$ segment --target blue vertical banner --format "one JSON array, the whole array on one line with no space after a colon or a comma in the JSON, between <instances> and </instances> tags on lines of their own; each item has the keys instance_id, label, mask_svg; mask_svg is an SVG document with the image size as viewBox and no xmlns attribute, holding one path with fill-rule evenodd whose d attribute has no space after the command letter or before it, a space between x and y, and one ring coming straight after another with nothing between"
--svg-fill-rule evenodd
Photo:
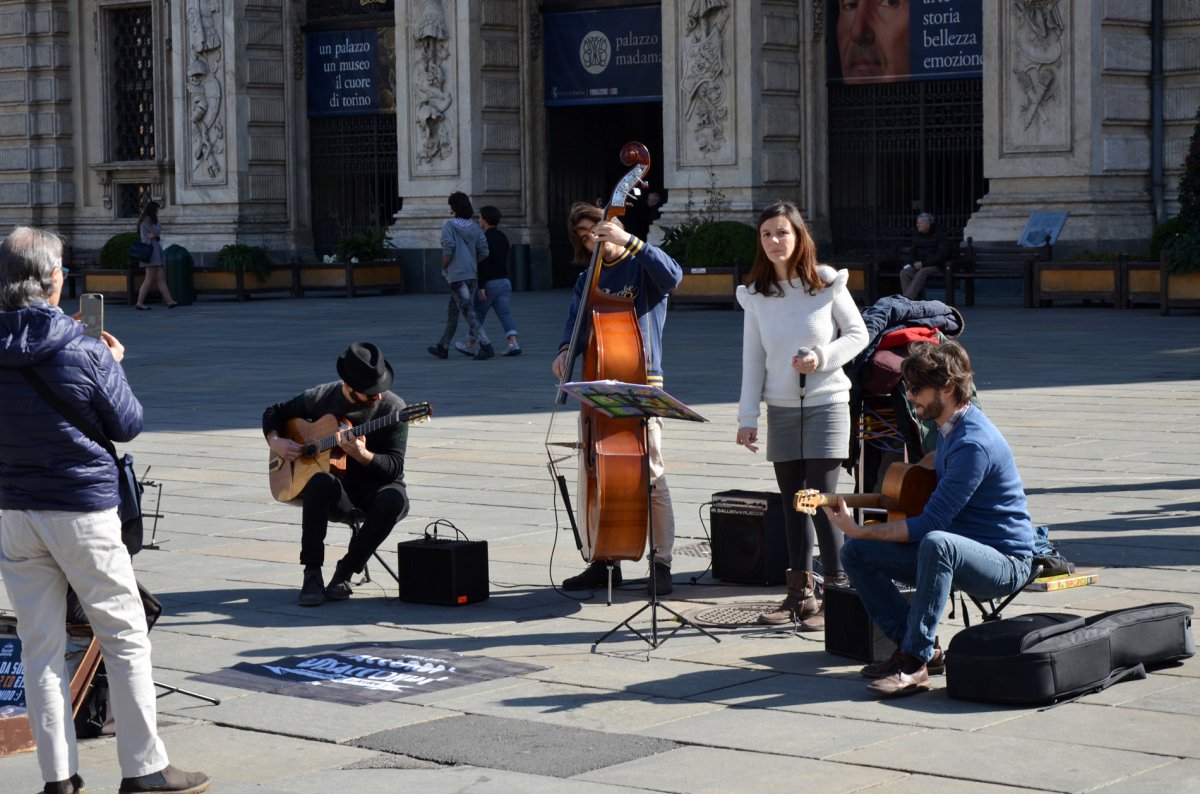
<instances>
[{"instance_id":1,"label":"blue vertical banner","mask_svg":"<svg viewBox=\"0 0 1200 794\"><path fill-rule=\"evenodd\" d=\"M657 6L636 6L609 9L544 14L544 42L545 106L552 107L598 104L662 102L662 73L661 8Z\"/></svg>"},{"instance_id":2,"label":"blue vertical banner","mask_svg":"<svg viewBox=\"0 0 1200 794\"><path fill-rule=\"evenodd\" d=\"M380 53L378 32L375 28L306 34L308 115L312 117L378 114L383 111L380 100L379 69Z\"/></svg>"},{"instance_id":3,"label":"blue vertical banner","mask_svg":"<svg viewBox=\"0 0 1200 794\"><path fill-rule=\"evenodd\" d=\"M827 65L830 84L861 84L982 77L982 7L979 0L897 0L890 4L867 0L827 0Z\"/></svg>"}]
</instances>

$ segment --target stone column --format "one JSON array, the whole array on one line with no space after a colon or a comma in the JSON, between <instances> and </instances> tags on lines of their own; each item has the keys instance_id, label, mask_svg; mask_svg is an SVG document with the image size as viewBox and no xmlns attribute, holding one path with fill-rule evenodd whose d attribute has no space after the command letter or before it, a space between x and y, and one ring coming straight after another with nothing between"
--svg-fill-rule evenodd
<instances>
[{"instance_id":1,"label":"stone column","mask_svg":"<svg viewBox=\"0 0 1200 794\"><path fill-rule=\"evenodd\" d=\"M1106 71L1132 72L1135 79L1148 74L1149 42L1141 39L1131 48L1105 32L1105 15L1119 12L1119 4L1074 0L1019 1L984 3L984 172L990 187L963 233L983 241L1017 242L1032 211L1066 211L1070 213L1059 237L1060 251L1098 247L1100 239L1121 248L1125 241L1146 240L1152 228L1153 215L1145 177L1149 148L1145 129L1131 136L1104 122L1120 118L1120 107L1148 100L1148 87L1123 79L1106 79Z\"/></svg>"},{"instance_id":2,"label":"stone column","mask_svg":"<svg viewBox=\"0 0 1200 794\"><path fill-rule=\"evenodd\" d=\"M285 51L285 18L280 3L269 0L182 0L173 21L172 75L174 82L174 127L175 197L181 217L173 221L173 237L187 236L182 245L212 252L233 241L264 246L276 252L290 249L287 167L290 129L285 99L291 62Z\"/></svg>"},{"instance_id":3,"label":"stone column","mask_svg":"<svg viewBox=\"0 0 1200 794\"><path fill-rule=\"evenodd\" d=\"M25 2L0 2L0 100L5 106L0 118L0 217L10 227L14 222L31 223L59 228L72 217L76 197L73 176L76 163L71 124L71 47L67 39L70 29L67 3L62 0L41 0Z\"/></svg>"},{"instance_id":4,"label":"stone column","mask_svg":"<svg viewBox=\"0 0 1200 794\"><path fill-rule=\"evenodd\" d=\"M802 142L814 139L809 128L813 120L804 110L812 102L802 60L803 44L810 23L799 3L762 0L684 0L663 4L664 184L670 195L659 225L672 226L690 217L702 216L753 222L759 209L774 198L787 198L806 208L811 198L802 186L809 163Z\"/></svg>"}]
</instances>

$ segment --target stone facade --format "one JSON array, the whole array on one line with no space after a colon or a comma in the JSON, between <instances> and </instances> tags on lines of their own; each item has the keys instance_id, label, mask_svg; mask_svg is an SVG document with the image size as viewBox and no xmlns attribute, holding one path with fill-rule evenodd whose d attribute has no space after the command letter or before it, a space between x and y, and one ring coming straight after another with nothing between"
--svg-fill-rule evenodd
<instances>
[{"instance_id":1,"label":"stone facade","mask_svg":"<svg viewBox=\"0 0 1200 794\"><path fill-rule=\"evenodd\" d=\"M313 254L302 26L308 5L301 0L178 0L170 3L121 0L0 0L0 223L46 224L62 231L76 252L94 253L113 233L133 229L130 207L150 197L163 205L164 242L180 243L202 257L233 241L264 245L281 258ZM1116 248L1143 243L1158 220L1175 213L1174 193L1200 97L1200 8L1190 0L1163 0L1162 183L1153 185L1151 1L1147 0L997 1L984 3L984 170L990 186L965 231L978 239L1015 240L1032 210L1067 210L1071 216L1060 241L1081 248ZM450 191L463 190L477 203L501 205L509 238L528 252L533 286L549 286L545 109L542 104L542 3L530 0L394 0L399 211L391 224L390 237L401 248L412 289L439 290L437 235ZM799 203L819 240L829 239L824 3L817 0L664 0L662 8L663 162L654 164L671 196L660 223L672 224L694 213L696 198L718 184L723 215L750 221L763 204L783 196ZM116 34L138 8L152 33L144 49L152 65L143 144L134 157L119 154L118 143L131 137L128 115L117 112L122 48Z\"/></svg>"}]
</instances>

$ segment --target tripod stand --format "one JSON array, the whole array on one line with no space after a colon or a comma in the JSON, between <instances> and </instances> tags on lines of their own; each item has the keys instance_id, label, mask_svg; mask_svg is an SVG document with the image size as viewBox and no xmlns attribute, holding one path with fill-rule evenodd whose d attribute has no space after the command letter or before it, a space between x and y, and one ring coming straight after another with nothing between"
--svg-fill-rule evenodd
<instances>
[{"instance_id":1,"label":"tripod stand","mask_svg":"<svg viewBox=\"0 0 1200 794\"><path fill-rule=\"evenodd\" d=\"M720 639L708 632L668 606L659 602L656 576L653 568L658 549L654 542L653 499L654 486L649 474L649 457L644 455L647 490L646 496L648 523L648 534L651 540L649 558L650 565L649 588L649 599L647 603L593 642L593 649L623 627L627 629L653 649L665 642L685 627L690 627L719 643ZM659 639L658 628L658 609L666 611L675 618L676 624L667 635ZM632 625L632 621L647 610L650 610L651 628L649 637ZM648 446L650 414L644 414L639 418L643 434ZM610 604L611 602L611 580L610 582Z\"/></svg>"}]
</instances>

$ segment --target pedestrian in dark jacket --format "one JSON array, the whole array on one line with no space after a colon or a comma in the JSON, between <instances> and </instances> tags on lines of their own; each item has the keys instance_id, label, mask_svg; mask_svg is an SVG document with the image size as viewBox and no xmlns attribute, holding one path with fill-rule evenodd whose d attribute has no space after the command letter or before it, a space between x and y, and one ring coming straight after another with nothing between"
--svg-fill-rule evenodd
<instances>
[{"instance_id":1,"label":"pedestrian in dark jacket","mask_svg":"<svg viewBox=\"0 0 1200 794\"><path fill-rule=\"evenodd\" d=\"M932 214L923 212L917 217L916 230L911 237L910 252L908 260L899 273L903 296L916 300L922 298L925 283L930 276L943 274L942 268L949 257L950 249L945 232L935 226L935 219Z\"/></svg>"},{"instance_id":2,"label":"pedestrian in dark jacket","mask_svg":"<svg viewBox=\"0 0 1200 794\"><path fill-rule=\"evenodd\" d=\"M124 347L107 331L97 340L83 334L83 326L57 308L63 283L62 240L48 231L18 226L0 245L0 456L0 575L17 616L25 674L26 705L47 792L82 792L65 661L67 592L73 587L86 613L105 660L117 730L117 752L123 776L119 792L203 792L211 782L203 773L185 773L170 765L156 726L156 698L146 617L128 552L122 541L116 466L112 456L42 399L19 370L29 367L54 391L115 442L131 441L143 428L142 407L131 391L121 368Z\"/></svg>"}]
</instances>

